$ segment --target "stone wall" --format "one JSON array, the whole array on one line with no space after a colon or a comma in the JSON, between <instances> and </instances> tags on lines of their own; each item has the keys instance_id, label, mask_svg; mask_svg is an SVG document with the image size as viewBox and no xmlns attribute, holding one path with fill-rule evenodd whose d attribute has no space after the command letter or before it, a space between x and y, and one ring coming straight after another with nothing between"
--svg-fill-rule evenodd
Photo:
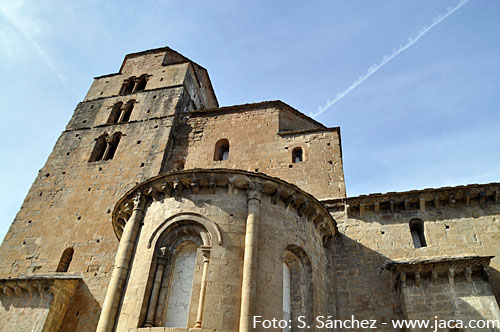
<instances>
[{"instance_id":1,"label":"stone wall","mask_svg":"<svg viewBox=\"0 0 500 332\"><path fill-rule=\"evenodd\" d=\"M472 256L496 256L491 260L490 275L490 283L498 302L499 279L499 234L500 205L496 199L499 184L475 185L398 193L378 194L349 198L345 201L324 201L337 221L340 236L331 243L333 271L331 276L335 284L337 317L348 319L353 314L361 319L373 317L383 321L404 318L399 295L392 285L391 273L384 268L387 262L403 260ZM415 248L410 231L409 222L414 219L419 219L423 221L427 247Z\"/></svg>"},{"instance_id":2,"label":"stone wall","mask_svg":"<svg viewBox=\"0 0 500 332\"><path fill-rule=\"evenodd\" d=\"M298 115L286 105L280 102L265 102L258 104L251 104L206 111L196 111L185 114L176 125L173 149L165 168L161 172L167 172L176 169L176 165L182 164L185 169L202 168L221 168L240 169L268 174L298 185L303 189L319 198L345 198L345 188L340 141L340 132L338 128L324 128L311 119ZM221 139L229 140L230 150L228 160L213 160L216 143ZM292 162L292 150L299 146L303 152L303 161L298 163ZM289 121L288 128L293 132L280 132L281 121ZM284 117L283 113L292 114ZM311 127L315 129L302 130ZM294 119L291 123L288 118Z\"/></svg>"}]
</instances>

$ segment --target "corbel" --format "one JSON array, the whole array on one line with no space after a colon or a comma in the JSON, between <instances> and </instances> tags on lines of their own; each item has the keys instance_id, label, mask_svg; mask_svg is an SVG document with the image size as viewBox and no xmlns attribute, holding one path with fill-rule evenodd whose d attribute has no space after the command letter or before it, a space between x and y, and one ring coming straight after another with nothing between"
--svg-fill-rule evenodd
<instances>
[{"instance_id":1,"label":"corbel","mask_svg":"<svg viewBox=\"0 0 500 332\"><path fill-rule=\"evenodd\" d=\"M448 272L448 280L450 285L453 285L454 283L455 270L451 267L449 267Z\"/></svg>"},{"instance_id":2,"label":"corbel","mask_svg":"<svg viewBox=\"0 0 500 332\"><path fill-rule=\"evenodd\" d=\"M432 285L436 286L437 284L438 286L438 271L436 267L434 266L432 269L431 273Z\"/></svg>"},{"instance_id":3,"label":"corbel","mask_svg":"<svg viewBox=\"0 0 500 332\"><path fill-rule=\"evenodd\" d=\"M415 283L416 287L420 287L421 285L421 274L420 269L417 269L416 273L415 271Z\"/></svg>"},{"instance_id":4,"label":"corbel","mask_svg":"<svg viewBox=\"0 0 500 332\"><path fill-rule=\"evenodd\" d=\"M405 211L409 211L410 209L410 199L408 198L407 197L404 201L404 205Z\"/></svg>"},{"instance_id":5,"label":"corbel","mask_svg":"<svg viewBox=\"0 0 500 332\"><path fill-rule=\"evenodd\" d=\"M419 204L420 212L425 212L425 208L426 200L424 197L419 197Z\"/></svg>"},{"instance_id":6,"label":"corbel","mask_svg":"<svg viewBox=\"0 0 500 332\"><path fill-rule=\"evenodd\" d=\"M209 189L211 194L215 194L216 192L216 181L214 177L212 175L209 179Z\"/></svg>"},{"instance_id":7,"label":"corbel","mask_svg":"<svg viewBox=\"0 0 500 332\"><path fill-rule=\"evenodd\" d=\"M277 204L278 200L280 197L281 191L279 187L277 188L276 188L275 192L272 194L271 199L272 204Z\"/></svg>"},{"instance_id":8,"label":"corbel","mask_svg":"<svg viewBox=\"0 0 500 332\"><path fill-rule=\"evenodd\" d=\"M484 192L480 192L479 195L479 201L480 205L484 207L486 204L486 193Z\"/></svg>"},{"instance_id":9,"label":"corbel","mask_svg":"<svg viewBox=\"0 0 500 332\"><path fill-rule=\"evenodd\" d=\"M434 206L435 208L439 208L440 204L440 200L439 195L435 195L434 198Z\"/></svg>"},{"instance_id":10,"label":"corbel","mask_svg":"<svg viewBox=\"0 0 500 332\"><path fill-rule=\"evenodd\" d=\"M364 203L360 203L359 208L360 217L364 217L365 215L365 205Z\"/></svg>"},{"instance_id":11,"label":"corbel","mask_svg":"<svg viewBox=\"0 0 500 332\"><path fill-rule=\"evenodd\" d=\"M402 271L400 273L400 277L401 287L404 288L407 286L406 281L406 272Z\"/></svg>"},{"instance_id":12,"label":"corbel","mask_svg":"<svg viewBox=\"0 0 500 332\"><path fill-rule=\"evenodd\" d=\"M471 195L470 192L466 191L468 192L465 192L464 196L465 200L465 204L467 207L470 206L470 199Z\"/></svg>"},{"instance_id":13,"label":"corbel","mask_svg":"<svg viewBox=\"0 0 500 332\"><path fill-rule=\"evenodd\" d=\"M470 266L466 266L465 269L465 277L467 282L470 283L472 282L472 270Z\"/></svg>"},{"instance_id":14,"label":"corbel","mask_svg":"<svg viewBox=\"0 0 500 332\"><path fill-rule=\"evenodd\" d=\"M300 218L308 208L309 207L309 203L307 201L303 203L298 207L297 211L297 215L298 214Z\"/></svg>"},{"instance_id":15,"label":"corbel","mask_svg":"<svg viewBox=\"0 0 500 332\"><path fill-rule=\"evenodd\" d=\"M197 177L193 174L190 185L192 190L194 194L198 194L200 185L199 186L199 181Z\"/></svg>"},{"instance_id":16,"label":"corbel","mask_svg":"<svg viewBox=\"0 0 500 332\"><path fill-rule=\"evenodd\" d=\"M456 203L456 200L454 195L450 195L449 198L449 206L454 208Z\"/></svg>"},{"instance_id":17,"label":"corbel","mask_svg":"<svg viewBox=\"0 0 500 332\"><path fill-rule=\"evenodd\" d=\"M163 182L160 187L160 191L165 194L166 197L170 197L171 195L172 189L168 182Z\"/></svg>"},{"instance_id":18,"label":"corbel","mask_svg":"<svg viewBox=\"0 0 500 332\"><path fill-rule=\"evenodd\" d=\"M153 187L151 187L146 191L146 195L151 196L154 202L157 202L159 199L157 192L155 191Z\"/></svg>"}]
</instances>

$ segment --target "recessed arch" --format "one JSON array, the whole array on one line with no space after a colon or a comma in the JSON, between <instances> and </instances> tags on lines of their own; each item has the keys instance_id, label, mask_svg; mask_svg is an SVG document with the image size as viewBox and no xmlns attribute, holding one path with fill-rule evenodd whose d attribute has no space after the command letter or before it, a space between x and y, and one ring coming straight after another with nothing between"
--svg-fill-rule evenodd
<instances>
[{"instance_id":1,"label":"recessed arch","mask_svg":"<svg viewBox=\"0 0 500 332\"><path fill-rule=\"evenodd\" d=\"M207 218L199 214L191 212L184 212L172 216L163 221L152 234L148 242L148 248L150 248L157 243L161 233L164 236L172 231L176 227L178 223L197 223L206 229L208 237L206 240L209 246L212 246L213 244L222 245L222 236L220 231L218 227L214 222ZM169 230L168 233L164 231Z\"/></svg>"},{"instance_id":2,"label":"recessed arch","mask_svg":"<svg viewBox=\"0 0 500 332\"><path fill-rule=\"evenodd\" d=\"M228 140L224 138L217 141L215 145L214 156L214 161L221 161L228 160L229 156L230 147L229 142Z\"/></svg>"},{"instance_id":3,"label":"recessed arch","mask_svg":"<svg viewBox=\"0 0 500 332\"><path fill-rule=\"evenodd\" d=\"M57 267L56 272L67 272L68 270L73 257L74 251L73 247L69 247L64 250L61 256L59 263Z\"/></svg>"},{"instance_id":4,"label":"recessed arch","mask_svg":"<svg viewBox=\"0 0 500 332\"><path fill-rule=\"evenodd\" d=\"M304 160L303 151L301 147L295 147L292 151L292 163L299 163L303 161Z\"/></svg>"},{"instance_id":5,"label":"recessed arch","mask_svg":"<svg viewBox=\"0 0 500 332\"><path fill-rule=\"evenodd\" d=\"M288 317L292 322L292 328L288 331L296 331L295 327L300 316L304 316L307 325L312 326L314 322L314 297L313 290L312 265L308 254L301 247L292 244L286 247L283 254L283 293L289 291L291 294L283 294L283 317ZM286 295L289 295L289 304L286 303ZM288 289L285 289L288 282Z\"/></svg>"}]
</instances>

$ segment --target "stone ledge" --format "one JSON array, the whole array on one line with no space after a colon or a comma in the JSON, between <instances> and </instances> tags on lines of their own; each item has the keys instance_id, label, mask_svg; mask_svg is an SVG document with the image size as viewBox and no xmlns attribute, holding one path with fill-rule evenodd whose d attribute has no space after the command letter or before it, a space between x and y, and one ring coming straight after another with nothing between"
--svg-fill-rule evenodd
<instances>
[{"instance_id":1,"label":"stone ledge","mask_svg":"<svg viewBox=\"0 0 500 332\"><path fill-rule=\"evenodd\" d=\"M298 216L314 224L315 228L320 234L324 245L328 239L337 233L336 222L321 203L315 197L299 188L278 178L259 173L255 173L242 170L219 168L221 169L197 169L178 171L154 177L136 186L123 196L115 206L112 216L113 228L118 239L120 239L125 225L132 213L134 204L133 199L138 194L150 200L157 201L171 197L182 197L198 195L202 193L209 194L215 194L218 188L227 190L228 195L234 194L236 190L244 190L250 193L252 187L260 186L262 194L269 195L273 205L282 201L286 209L294 208Z\"/></svg>"}]
</instances>

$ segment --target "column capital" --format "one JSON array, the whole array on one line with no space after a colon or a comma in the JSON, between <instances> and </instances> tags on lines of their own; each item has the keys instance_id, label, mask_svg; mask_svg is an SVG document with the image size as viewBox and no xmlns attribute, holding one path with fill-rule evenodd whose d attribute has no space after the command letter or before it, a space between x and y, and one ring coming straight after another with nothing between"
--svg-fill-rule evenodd
<instances>
[{"instance_id":1,"label":"column capital","mask_svg":"<svg viewBox=\"0 0 500 332\"><path fill-rule=\"evenodd\" d=\"M146 200L143 194L139 192L133 197L134 210L139 210L143 211L145 207L145 204Z\"/></svg>"},{"instance_id":2,"label":"column capital","mask_svg":"<svg viewBox=\"0 0 500 332\"><path fill-rule=\"evenodd\" d=\"M247 195L247 201L249 201L253 199L255 199L259 201L260 204L261 200L261 195L263 191L263 185L262 183L250 181L248 184Z\"/></svg>"}]
</instances>

